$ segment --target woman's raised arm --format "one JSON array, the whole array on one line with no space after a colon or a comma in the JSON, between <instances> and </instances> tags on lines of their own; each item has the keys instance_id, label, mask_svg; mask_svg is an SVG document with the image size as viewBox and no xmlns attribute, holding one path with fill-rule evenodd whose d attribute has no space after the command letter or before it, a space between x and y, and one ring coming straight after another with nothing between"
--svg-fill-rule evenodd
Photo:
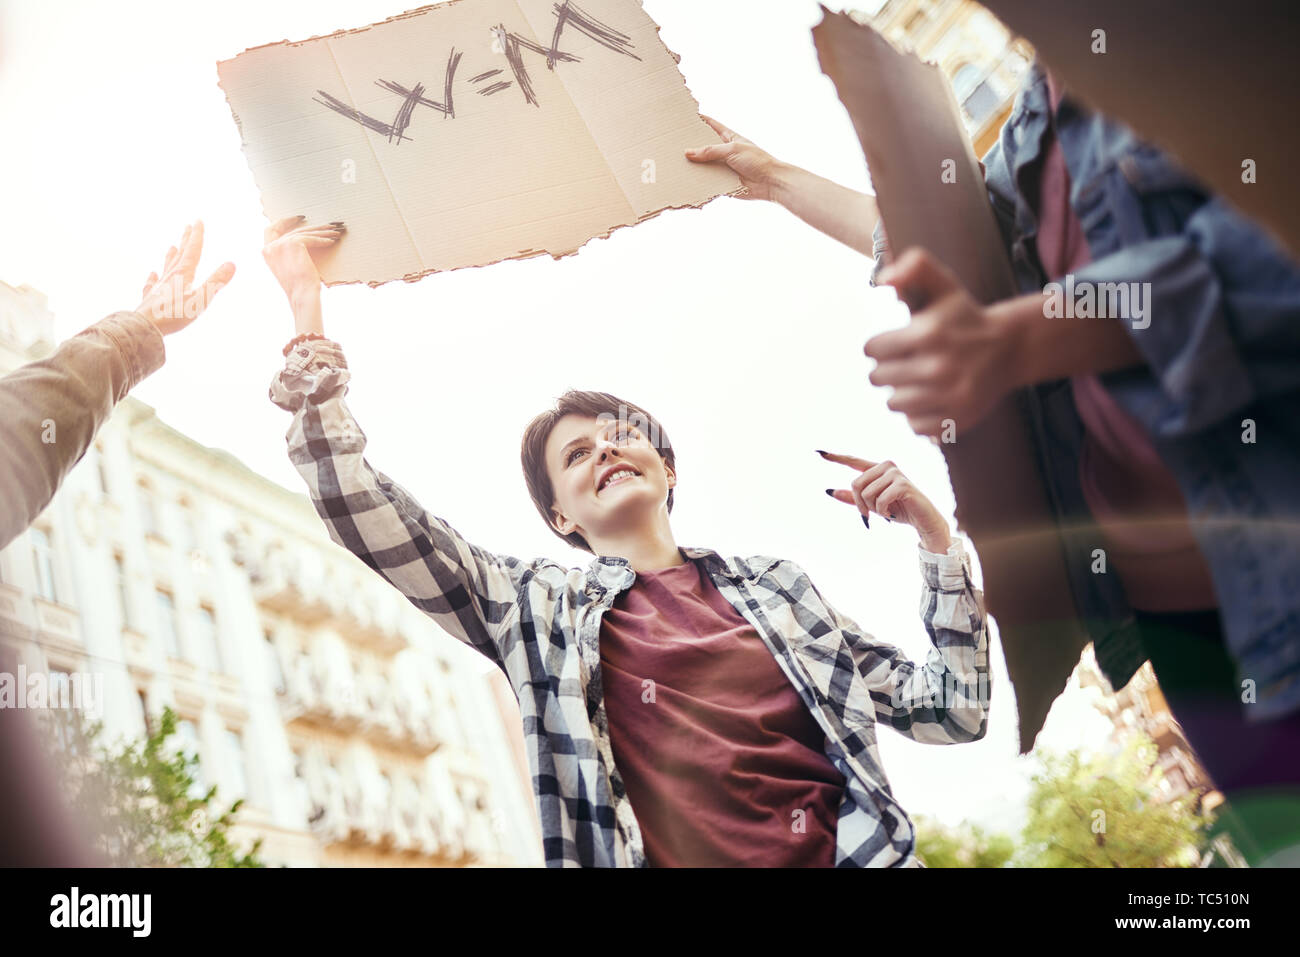
<instances>
[{"instance_id":1,"label":"woman's raised arm","mask_svg":"<svg viewBox=\"0 0 1300 957\"><path fill-rule=\"evenodd\" d=\"M915 663L899 648L862 632L854 622L831 608L832 617L845 636L857 670L865 681L877 720L920 743L949 744L979 740L986 734L991 686L988 655L989 636L983 594L974 584L969 559L960 540L952 538L947 521L929 499L914 486L892 461L873 462L851 456L822 452L823 457L858 471L848 489L827 489L833 498L856 507L865 520L871 512L911 526L920 534L920 564L923 586L919 613L932 644L923 663Z\"/></svg>"},{"instance_id":2,"label":"woman's raised arm","mask_svg":"<svg viewBox=\"0 0 1300 957\"><path fill-rule=\"evenodd\" d=\"M509 651L503 644L524 576L535 564L488 552L469 543L445 521L427 512L407 491L370 465L364 457L366 438L344 401L351 375L339 344L323 336L320 296L320 278L308 249L332 246L343 232L342 223L308 228L297 218L280 222L269 228L264 256L291 302L298 332L322 336L293 344L286 357L286 367L275 375L268 394L274 404L294 414L286 438L291 461L305 482L311 499L332 538L381 575L441 627L501 666Z\"/></svg>"},{"instance_id":3,"label":"woman's raised arm","mask_svg":"<svg viewBox=\"0 0 1300 957\"><path fill-rule=\"evenodd\" d=\"M811 226L867 256L874 256L873 230L878 219L878 210L874 196L848 188L796 166L778 160L752 142L709 116L703 118L726 142L687 150L686 157L695 162L723 162L739 175L748 192L741 198L773 201L786 208Z\"/></svg>"}]
</instances>

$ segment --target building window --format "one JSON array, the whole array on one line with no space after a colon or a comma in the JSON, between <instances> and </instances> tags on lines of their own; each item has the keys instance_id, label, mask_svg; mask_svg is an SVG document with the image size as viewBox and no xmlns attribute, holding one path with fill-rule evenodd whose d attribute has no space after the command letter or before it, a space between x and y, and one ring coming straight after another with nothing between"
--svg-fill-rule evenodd
<instances>
[{"instance_id":1,"label":"building window","mask_svg":"<svg viewBox=\"0 0 1300 957\"><path fill-rule=\"evenodd\" d=\"M969 116L977 123L982 123L995 112L1002 101L1002 97L997 93L987 81L981 81L963 102L963 107Z\"/></svg>"},{"instance_id":2,"label":"building window","mask_svg":"<svg viewBox=\"0 0 1300 957\"><path fill-rule=\"evenodd\" d=\"M109 492L109 486L107 476L107 469L102 447L96 445L96 473L98 488L101 497L107 497Z\"/></svg>"},{"instance_id":3,"label":"building window","mask_svg":"<svg viewBox=\"0 0 1300 957\"><path fill-rule=\"evenodd\" d=\"M186 498L180 498L177 503L177 513L178 518L176 527L177 537L176 545L181 552L188 556L195 550L196 544L194 536L190 501Z\"/></svg>"},{"instance_id":4,"label":"building window","mask_svg":"<svg viewBox=\"0 0 1300 957\"><path fill-rule=\"evenodd\" d=\"M179 741L181 749L188 755L199 757L199 763L192 768L193 784L188 793L191 799L201 799L206 791L207 787L201 761L201 750L197 729L193 721L185 718L177 722L177 730L179 734Z\"/></svg>"},{"instance_id":5,"label":"building window","mask_svg":"<svg viewBox=\"0 0 1300 957\"><path fill-rule=\"evenodd\" d=\"M403 821L409 829L416 826L419 801L420 797L418 783L412 776L404 775L399 779L402 792L401 806Z\"/></svg>"},{"instance_id":6,"label":"building window","mask_svg":"<svg viewBox=\"0 0 1300 957\"><path fill-rule=\"evenodd\" d=\"M983 70L975 65L969 63L962 66L953 76L953 85L955 97L969 117L977 124L981 123L996 111L1003 98L991 85Z\"/></svg>"},{"instance_id":7,"label":"building window","mask_svg":"<svg viewBox=\"0 0 1300 957\"><path fill-rule=\"evenodd\" d=\"M227 729L224 736L226 751L227 773L232 786L231 799L248 798L248 779L245 762L242 736L237 730Z\"/></svg>"},{"instance_id":8,"label":"building window","mask_svg":"<svg viewBox=\"0 0 1300 957\"><path fill-rule=\"evenodd\" d=\"M965 63L953 74L952 83L955 97L960 104L969 95L981 78L981 71L975 64Z\"/></svg>"},{"instance_id":9,"label":"building window","mask_svg":"<svg viewBox=\"0 0 1300 957\"><path fill-rule=\"evenodd\" d=\"M268 659L268 667L272 679L274 692L280 696L286 692L285 679L278 652L275 646L273 634L270 629L264 629L265 647Z\"/></svg>"},{"instance_id":10,"label":"building window","mask_svg":"<svg viewBox=\"0 0 1300 957\"><path fill-rule=\"evenodd\" d=\"M114 563L118 603L119 601L120 620L123 628L134 628L134 621L129 594L129 584L123 556L119 553L114 553Z\"/></svg>"},{"instance_id":11,"label":"building window","mask_svg":"<svg viewBox=\"0 0 1300 957\"><path fill-rule=\"evenodd\" d=\"M137 487L137 495L143 532L148 536L161 537L153 491L148 485L142 482Z\"/></svg>"},{"instance_id":12,"label":"building window","mask_svg":"<svg viewBox=\"0 0 1300 957\"><path fill-rule=\"evenodd\" d=\"M333 758L330 758L324 772L326 791L331 798L342 797L344 788L343 780Z\"/></svg>"},{"instance_id":13,"label":"building window","mask_svg":"<svg viewBox=\"0 0 1300 957\"><path fill-rule=\"evenodd\" d=\"M141 709L145 729L147 735L153 735L153 727L148 708L147 692L143 689L137 689L137 694Z\"/></svg>"},{"instance_id":14,"label":"building window","mask_svg":"<svg viewBox=\"0 0 1300 957\"><path fill-rule=\"evenodd\" d=\"M200 606L196 614L197 628L199 639L199 645L205 658L205 665L212 670L220 671L224 670L222 659L220 654L219 639L213 610L206 606Z\"/></svg>"},{"instance_id":15,"label":"building window","mask_svg":"<svg viewBox=\"0 0 1300 957\"><path fill-rule=\"evenodd\" d=\"M78 743L77 738L77 712L73 710L65 710L59 707L58 702L70 702L71 677L66 670L50 666L48 670L47 704L53 709L58 709L53 723L56 733L56 745L66 754L75 753Z\"/></svg>"},{"instance_id":16,"label":"building window","mask_svg":"<svg viewBox=\"0 0 1300 957\"><path fill-rule=\"evenodd\" d=\"M53 602L58 602L53 550L49 534L43 528L33 527L31 531L33 547L33 554L36 577L36 591L39 596Z\"/></svg>"},{"instance_id":17,"label":"building window","mask_svg":"<svg viewBox=\"0 0 1300 957\"><path fill-rule=\"evenodd\" d=\"M323 808L318 808L313 805L310 789L307 779L306 763L302 751L294 748L292 755L294 761L295 789L301 806L309 824L314 824L323 812Z\"/></svg>"},{"instance_id":18,"label":"building window","mask_svg":"<svg viewBox=\"0 0 1300 957\"><path fill-rule=\"evenodd\" d=\"M172 594L159 588L155 594L157 610L158 624L163 643L164 652L169 658L181 658L176 620L176 611Z\"/></svg>"},{"instance_id":19,"label":"building window","mask_svg":"<svg viewBox=\"0 0 1300 957\"><path fill-rule=\"evenodd\" d=\"M51 667L48 673L47 700L47 706L53 708L72 708L72 685L71 676L67 670Z\"/></svg>"}]
</instances>

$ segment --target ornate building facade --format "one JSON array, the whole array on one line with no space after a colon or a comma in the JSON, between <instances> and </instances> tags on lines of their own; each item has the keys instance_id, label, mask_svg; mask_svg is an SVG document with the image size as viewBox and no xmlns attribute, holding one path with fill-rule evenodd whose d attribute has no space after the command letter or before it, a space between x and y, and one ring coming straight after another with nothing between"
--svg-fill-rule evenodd
<instances>
[{"instance_id":1,"label":"ornate building facade","mask_svg":"<svg viewBox=\"0 0 1300 957\"><path fill-rule=\"evenodd\" d=\"M177 713L184 750L200 754L199 786L217 785L219 806L244 797L232 835L243 845L261 836L263 861L294 866L541 865L541 842L513 695L481 657L445 633L355 557L331 541L308 499L254 473L229 454L203 446L166 425L148 405L128 397L118 407L50 505L29 530L0 551L0 644L8 646L7 660L31 673L93 676L103 689L100 711L107 738L141 738L167 704ZM0 374L53 350L53 320L39 291L0 283Z\"/></svg>"},{"instance_id":2,"label":"ornate building facade","mask_svg":"<svg viewBox=\"0 0 1300 957\"><path fill-rule=\"evenodd\" d=\"M900 49L913 51L921 59L936 63L950 79L977 157L983 157L994 142L1012 107L1020 83L1033 57L1033 49L1025 40L1012 34L994 15L973 0L872 0L847 13L877 30Z\"/></svg>"}]
</instances>

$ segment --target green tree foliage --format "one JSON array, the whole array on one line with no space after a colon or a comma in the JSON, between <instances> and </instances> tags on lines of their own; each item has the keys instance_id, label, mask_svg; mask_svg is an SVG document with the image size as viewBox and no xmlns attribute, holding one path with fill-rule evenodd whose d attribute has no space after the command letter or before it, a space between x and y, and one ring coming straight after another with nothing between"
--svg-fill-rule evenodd
<instances>
[{"instance_id":1,"label":"green tree foliage","mask_svg":"<svg viewBox=\"0 0 1300 957\"><path fill-rule=\"evenodd\" d=\"M1039 756L1042 770L1034 776L1028 803L1028 818L1021 837L1018 865L1037 867L1165 867L1196 866L1208 818L1195 810L1196 794L1188 793L1170 800L1157 800L1162 771L1157 764L1158 749L1149 736L1134 732L1118 755L1085 756L1074 750L1063 755L1044 753Z\"/></svg>"},{"instance_id":2,"label":"green tree foliage","mask_svg":"<svg viewBox=\"0 0 1300 957\"><path fill-rule=\"evenodd\" d=\"M77 709L52 709L46 713L47 727L54 739L52 750L64 795L72 811L85 825L109 866L264 867L256 855L263 841L259 837L245 855L230 842L227 832L244 800L238 799L223 813L217 814L216 785L199 795L194 774L199 758L166 743L176 730L176 715L167 707L144 742L124 742L110 748L101 743L102 722L87 722Z\"/></svg>"},{"instance_id":3,"label":"green tree foliage","mask_svg":"<svg viewBox=\"0 0 1300 957\"><path fill-rule=\"evenodd\" d=\"M1039 769L1032 779L1025 825L1019 835L996 834L971 823L952 828L918 816L916 854L929 867L1196 867L1205 849L1214 819L1197 811L1195 793L1168 800L1159 791L1163 774L1157 763L1158 750L1149 736L1135 732L1118 754L1087 755L1076 750L1063 754L1036 752Z\"/></svg>"},{"instance_id":4,"label":"green tree foliage","mask_svg":"<svg viewBox=\"0 0 1300 957\"><path fill-rule=\"evenodd\" d=\"M988 832L976 823L953 828L946 827L940 823L917 815L915 819L917 835L916 854L929 868L971 867L1005 867L1012 861L1016 848L1015 840L1011 836Z\"/></svg>"}]
</instances>

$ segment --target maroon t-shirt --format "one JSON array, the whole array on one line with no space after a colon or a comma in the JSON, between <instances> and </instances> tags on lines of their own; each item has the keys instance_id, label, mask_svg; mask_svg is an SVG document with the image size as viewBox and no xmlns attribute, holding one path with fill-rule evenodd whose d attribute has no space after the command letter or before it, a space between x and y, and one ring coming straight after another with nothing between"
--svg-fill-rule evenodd
<instances>
[{"instance_id":1,"label":"maroon t-shirt","mask_svg":"<svg viewBox=\"0 0 1300 957\"><path fill-rule=\"evenodd\" d=\"M613 755L641 829L647 860L651 866L834 866L838 810L846 781L824 753L825 735L753 627L720 594L703 567L688 559L683 565L642 573L603 616L600 637L602 684Z\"/></svg>"}]
</instances>

